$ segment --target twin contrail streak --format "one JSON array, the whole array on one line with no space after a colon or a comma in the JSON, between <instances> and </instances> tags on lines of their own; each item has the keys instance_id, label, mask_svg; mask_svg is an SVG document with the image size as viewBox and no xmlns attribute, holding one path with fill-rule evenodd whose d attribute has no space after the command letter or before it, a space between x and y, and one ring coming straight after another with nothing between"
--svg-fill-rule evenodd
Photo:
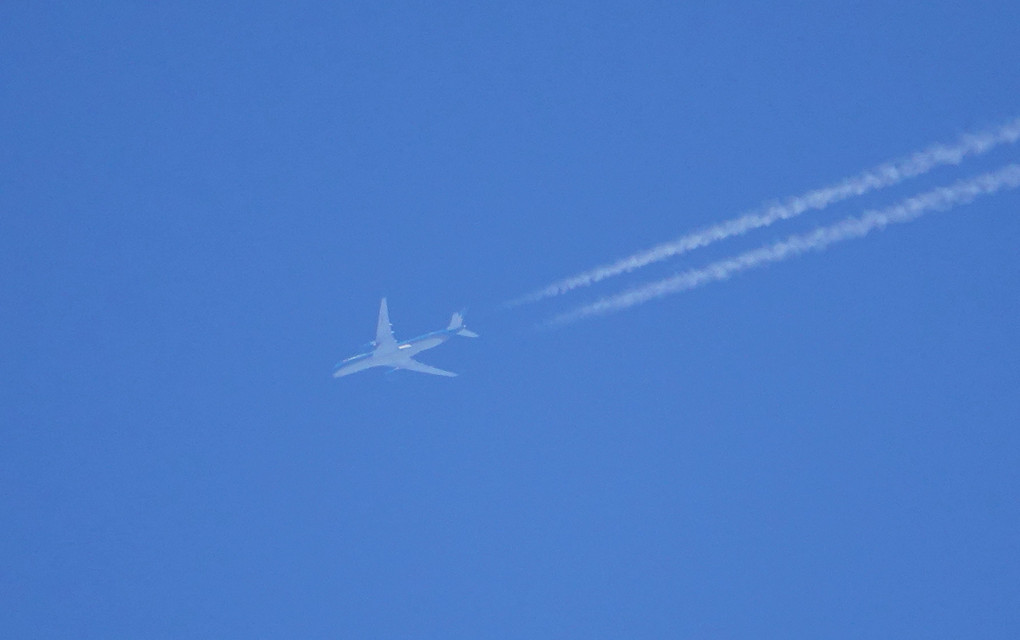
<instances>
[{"instance_id":1,"label":"twin contrail streak","mask_svg":"<svg viewBox=\"0 0 1020 640\"><path fill-rule=\"evenodd\" d=\"M963 136L953 145L938 144L899 160L886 163L840 182L793 197L782 202L688 234L619 260L553 283L546 287L506 303L505 307L513 307L561 295L577 288L586 287L608 278L633 271L640 268L749 231L769 226L778 221L795 217L811 210L821 210L837 202L895 185L905 180L922 175L939 166L956 165L969 156L981 155L1002 144L1015 143L1020 137L1020 117L996 129Z\"/></svg>"},{"instance_id":2,"label":"twin contrail streak","mask_svg":"<svg viewBox=\"0 0 1020 640\"><path fill-rule=\"evenodd\" d=\"M554 317L545 324L550 327L568 324L587 317L615 312L661 297L701 287L714 282L726 280L738 273L777 262L811 251L820 251L837 242L864 237L872 231L880 230L888 225L909 222L931 211L942 210L969 203L981 196L1020 186L1020 164L1010 164L998 170L917 195L888 208L870 211L809 233L791 236L785 240L695 269L689 270L659 281L631 289L617 295L603 298L593 303Z\"/></svg>"}]
</instances>

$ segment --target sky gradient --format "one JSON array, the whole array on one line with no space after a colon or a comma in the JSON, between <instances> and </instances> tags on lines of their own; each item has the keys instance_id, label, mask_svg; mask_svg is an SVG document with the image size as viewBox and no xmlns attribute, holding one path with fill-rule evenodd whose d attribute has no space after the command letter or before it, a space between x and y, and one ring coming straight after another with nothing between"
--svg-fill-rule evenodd
<instances>
[{"instance_id":1,"label":"sky gradient","mask_svg":"<svg viewBox=\"0 0 1020 640\"><path fill-rule=\"evenodd\" d=\"M787 2L338 3L13 3L0 19L0 356L6 364L0 386L0 636L14 638L550 638L777 637L1014 638L1020 636L1020 216L1020 191L1007 190L855 240L552 331L535 326L575 307L1020 162L1016 144L603 281L592 287L509 309L503 304L566 278L975 131L994 129L1020 117L1020 7L1014 2L863 2L844 7ZM441 328L461 308L479 340L452 340L419 359L461 375L454 379L374 370L335 381L331 366L371 339L383 295L399 339Z\"/></svg>"}]
</instances>

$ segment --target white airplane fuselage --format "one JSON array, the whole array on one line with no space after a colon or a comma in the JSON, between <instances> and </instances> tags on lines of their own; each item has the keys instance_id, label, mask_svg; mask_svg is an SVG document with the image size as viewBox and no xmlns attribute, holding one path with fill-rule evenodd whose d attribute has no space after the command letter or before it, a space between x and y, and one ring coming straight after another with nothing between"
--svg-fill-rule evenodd
<instances>
[{"instance_id":1,"label":"white airplane fuselage","mask_svg":"<svg viewBox=\"0 0 1020 640\"><path fill-rule=\"evenodd\" d=\"M341 377L371 368L383 366L393 368L402 368L402 364L415 355L424 351L438 346L457 334L457 330L441 330L420 336L397 344L395 349L386 349L380 348L353 356L344 360L339 363L333 373L333 377Z\"/></svg>"}]
</instances>

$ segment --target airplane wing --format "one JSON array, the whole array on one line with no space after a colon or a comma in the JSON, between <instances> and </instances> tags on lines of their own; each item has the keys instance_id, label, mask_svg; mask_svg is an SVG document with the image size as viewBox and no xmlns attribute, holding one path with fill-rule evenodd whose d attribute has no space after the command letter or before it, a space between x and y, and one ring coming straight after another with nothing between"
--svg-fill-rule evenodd
<instances>
[{"instance_id":1,"label":"airplane wing","mask_svg":"<svg viewBox=\"0 0 1020 640\"><path fill-rule=\"evenodd\" d=\"M377 348L385 351L396 350L397 344L393 334L389 318L386 298L382 298L379 313L375 343Z\"/></svg>"},{"instance_id":2,"label":"airplane wing","mask_svg":"<svg viewBox=\"0 0 1020 640\"><path fill-rule=\"evenodd\" d=\"M403 369L424 373L449 377L455 377L458 375L452 372L440 369L420 362L409 358L401 363L396 367Z\"/></svg>"}]
</instances>

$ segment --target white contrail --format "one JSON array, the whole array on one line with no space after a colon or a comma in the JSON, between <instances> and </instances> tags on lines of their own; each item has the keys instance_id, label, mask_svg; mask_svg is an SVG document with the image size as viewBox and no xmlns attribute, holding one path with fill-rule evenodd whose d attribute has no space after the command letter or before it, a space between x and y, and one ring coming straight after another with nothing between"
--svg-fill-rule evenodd
<instances>
[{"instance_id":1,"label":"white contrail","mask_svg":"<svg viewBox=\"0 0 1020 640\"><path fill-rule=\"evenodd\" d=\"M888 208L870 211L809 233L791 236L785 240L664 279L608 297L553 318L545 324L550 327L568 324L587 317L619 311L654 299L704 286L712 282L726 280L737 273L787 259L811 251L819 251L836 242L863 237L874 230L881 229L890 224L909 222L933 210L943 210L968 203L981 196L1020 186L1020 164L1009 164L999 170L920 194Z\"/></svg>"},{"instance_id":2,"label":"white contrail","mask_svg":"<svg viewBox=\"0 0 1020 640\"><path fill-rule=\"evenodd\" d=\"M564 294L575 289L588 286L610 277L630 272L647 265L756 229L768 226L778 221L795 217L809 210L821 210L837 202L883 188L893 186L907 179L924 174L939 166L960 164L966 157L983 154L1002 144L1015 143L1020 137L1020 117L996 129L962 136L955 144L949 146L938 144L899 160L886 163L840 182L793 197L782 202L688 234L619 260L558 281L524 296L507 302L504 306L509 308Z\"/></svg>"}]
</instances>

